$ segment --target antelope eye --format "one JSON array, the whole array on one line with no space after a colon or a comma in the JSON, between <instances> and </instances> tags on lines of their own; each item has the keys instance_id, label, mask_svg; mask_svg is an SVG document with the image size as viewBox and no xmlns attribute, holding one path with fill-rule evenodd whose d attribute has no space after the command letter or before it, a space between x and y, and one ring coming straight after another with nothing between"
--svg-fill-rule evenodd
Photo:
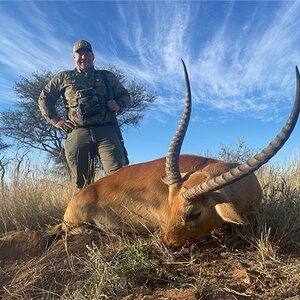
<instances>
[{"instance_id":1,"label":"antelope eye","mask_svg":"<svg viewBox=\"0 0 300 300\"><path fill-rule=\"evenodd\" d=\"M196 212L194 213L185 213L182 217L184 221L188 222L197 220L200 217L201 213L202 212Z\"/></svg>"}]
</instances>

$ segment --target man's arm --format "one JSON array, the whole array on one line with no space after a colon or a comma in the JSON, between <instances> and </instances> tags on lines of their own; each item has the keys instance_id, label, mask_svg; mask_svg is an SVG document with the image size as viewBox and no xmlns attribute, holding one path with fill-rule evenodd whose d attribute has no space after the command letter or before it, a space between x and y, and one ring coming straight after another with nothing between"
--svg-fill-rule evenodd
<instances>
[{"instance_id":1,"label":"man's arm","mask_svg":"<svg viewBox=\"0 0 300 300\"><path fill-rule=\"evenodd\" d=\"M125 88L117 78L114 74L110 73L110 82L112 90L112 94L109 100L114 100L118 103L117 104L119 107L118 111L114 110L114 111L119 112L123 110L129 106L130 104L130 96L128 92Z\"/></svg>"},{"instance_id":2,"label":"man's arm","mask_svg":"<svg viewBox=\"0 0 300 300\"><path fill-rule=\"evenodd\" d=\"M38 100L38 104L41 112L47 121L49 123L55 126L55 124L61 120L56 110L56 104L60 96L61 96L59 77L57 74L53 79L52 78L44 88L41 93Z\"/></svg>"},{"instance_id":3,"label":"man's arm","mask_svg":"<svg viewBox=\"0 0 300 300\"><path fill-rule=\"evenodd\" d=\"M41 93L38 101L39 107L43 116L44 116L47 122L51 124L57 128L67 133L72 131L74 128L74 124L69 120L62 120L59 116L56 109L56 104L58 100L61 95L61 86L62 84L61 79L61 75L57 74L44 88Z\"/></svg>"}]
</instances>

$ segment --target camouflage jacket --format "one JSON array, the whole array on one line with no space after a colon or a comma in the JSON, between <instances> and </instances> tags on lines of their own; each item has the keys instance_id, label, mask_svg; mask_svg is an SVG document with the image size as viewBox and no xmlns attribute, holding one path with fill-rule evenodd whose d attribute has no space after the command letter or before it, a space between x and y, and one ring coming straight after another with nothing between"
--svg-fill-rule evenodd
<instances>
[{"instance_id":1,"label":"camouflage jacket","mask_svg":"<svg viewBox=\"0 0 300 300\"><path fill-rule=\"evenodd\" d=\"M67 113L67 118L73 122L78 126L83 126L96 125L113 121L113 117L114 112L108 111L106 103L109 100L115 100L119 105L122 110L129 106L130 100L129 94L113 73L105 70L96 70L93 68L88 72L79 72L75 69L73 70L58 72L53 78L44 88L41 93L39 99L39 107L43 115L50 124L55 125L61 118L58 114L56 108L56 104L61 95L63 98Z\"/></svg>"}]
</instances>

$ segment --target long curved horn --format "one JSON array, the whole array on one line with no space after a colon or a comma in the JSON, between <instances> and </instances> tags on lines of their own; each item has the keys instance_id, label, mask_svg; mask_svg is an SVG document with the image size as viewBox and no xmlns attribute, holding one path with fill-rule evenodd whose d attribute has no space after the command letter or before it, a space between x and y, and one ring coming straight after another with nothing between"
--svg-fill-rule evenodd
<instances>
[{"instance_id":1,"label":"long curved horn","mask_svg":"<svg viewBox=\"0 0 300 300\"><path fill-rule=\"evenodd\" d=\"M288 139L295 126L299 115L300 105L300 80L299 71L296 65L296 93L294 105L291 113L288 120L285 125L280 132L270 144L259 153L242 164L234 168L201 184L195 186L189 189L182 193L183 197L188 200L192 200L193 199L201 194L217 190L241 179L260 168L264 164L270 160L280 149Z\"/></svg>"},{"instance_id":2,"label":"long curved horn","mask_svg":"<svg viewBox=\"0 0 300 300\"><path fill-rule=\"evenodd\" d=\"M186 87L186 96L183 115L179 124L176 132L170 144L168 152L166 158L166 162L165 169L168 181L169 184L180 183L182 179L179 169L179 157L181 148L188 126L190 118L191 112L191 93L189 80L187 70L184 61L182 60L184 71Z\"/></svg>"}]
</instances>

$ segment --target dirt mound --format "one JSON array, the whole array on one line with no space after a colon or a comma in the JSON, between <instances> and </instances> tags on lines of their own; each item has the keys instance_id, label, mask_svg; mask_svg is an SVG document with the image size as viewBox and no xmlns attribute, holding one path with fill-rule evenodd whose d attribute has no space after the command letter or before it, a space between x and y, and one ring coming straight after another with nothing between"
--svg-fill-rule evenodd
<instances>
[{"instance_id":1,"label":"dirt mound","mask_svg":"<svg viewBox=\"0 0 300 300\"><path fill-rule=\"evenodd\" d=\"M49 242L51 242L48 235L40 231L17 231L15 232L10 232L0 238L0 257L2 261L22 260L26 260L42 254L48 247Z\"/></svg>"},{"instance_id":2,"label":"dirt mound","mask_svg":"<svg viewBox=\"0 0 300 300\"><path fill-rule=\"evenodd\" d=\"M86 245L91 244L96 237L91 235L83 235L71 237L67 240L61 239L56 239L56 235L50 235L41 231L21 231L17 232L12 232L0 237L0 299L14 299L18 298L25 299L43 299L47 294L58 297L60 293L65 290L65 286L79 280L82 273L76 271L76 265L71 267L68 265L70 256L84 257L87 250Z\"/></svg>"}]
</instances>

